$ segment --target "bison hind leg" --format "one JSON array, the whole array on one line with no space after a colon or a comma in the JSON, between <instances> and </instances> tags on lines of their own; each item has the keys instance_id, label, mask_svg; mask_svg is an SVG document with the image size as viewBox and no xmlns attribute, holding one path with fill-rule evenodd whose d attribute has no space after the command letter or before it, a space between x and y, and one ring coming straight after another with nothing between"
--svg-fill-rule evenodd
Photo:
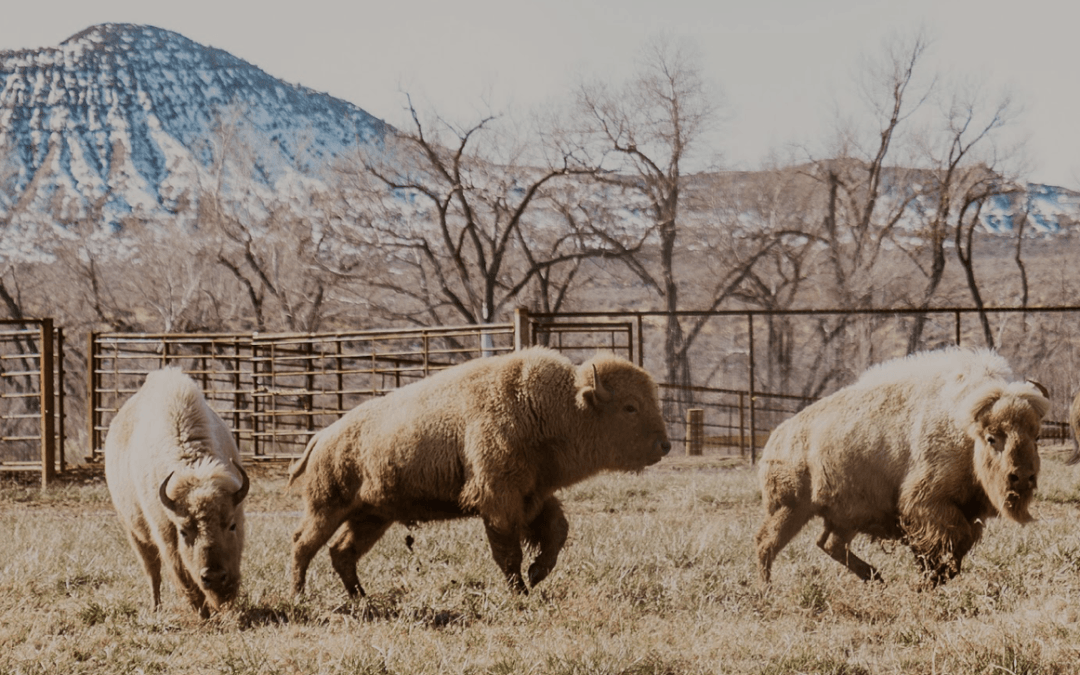
<instances>
[{"instance_id":1,"label":"bison hind leg","mask_svg":"<svg viewBox=\"0 0 1080 675\"><path fill-rule=\"evenodd\" d=\"M855 534L845 530L836 529L827 522L824 530L817 541L817 545L832 558L846 567L864 581L883 581L877 569L860 558L851 551L849 545Z\"/></svg>"},{"instance_id":2,"label":"bison hind leg","mask_svg":"<svg viewBox=\"0 0 1080 675\"><path fill-rule=\"evenodd\" d=\"M553 496L544 502L542 510L529 525L525 534L525 540L527 544L537 549L537 554L528 571L529 585L534 587L546 578L555 567L559 554L568 536L568 522L561 508L560 502Z\"/></svg>"},{"instance_id":3,"label":"bison hind leg","mask_svg":"<svg viewBox=\"0 0 1080 675\"><path fill-rule=\"evenodd\" d=\"M805 525L811 517L809 509L792 507L787 505L778 505L771 509L756 536L756 544L758 557L760 577L765 584L770 582L772 565L777 555Z\"/></svg>"},{"instance_id":4,"label":"bison hind leg","mask_svg":"<svg viewBox=\"0 0 1080 675\"><path fill-rule=\"evenodd\" d=\"M309 507L305 518L293 535L292 566L292 590L294 595L300 595L304 589L307 570L316 553L331 537L338 529L345 520L347 513L343 510L330 513L323 511L313 510Z\"/></svg>"},{"instance_id":5,"label":"bison hind leg","mask_svg":"<svg viewBox=\"0 0 1080 675\"><path fill-rule=\"evenodd\" d=\"M389 528L391 522L369 514L364 514L350 517L328 546L333 568L338 575L350 597L364 596L365 593L359 581L356 568L360 558L367 553Z\"/></svg>"}]
</instances>

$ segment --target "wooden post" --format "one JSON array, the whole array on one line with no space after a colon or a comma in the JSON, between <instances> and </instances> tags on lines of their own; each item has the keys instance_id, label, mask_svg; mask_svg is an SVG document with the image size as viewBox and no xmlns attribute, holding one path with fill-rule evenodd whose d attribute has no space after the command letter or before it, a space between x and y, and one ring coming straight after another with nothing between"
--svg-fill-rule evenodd
<instances>
[{"instance_id":1,"label":"wooden post","mask_svg":"<svg viewBox=\"0 0 1080 675\"><path fill-rule=\"evenodd\" d=\"M686 454L689 456L701 456L703 453L704 437L704 425L703 423L704 413L703 409L697 408L687 409L686 432Z\"/></svg>"},{"instance_id":2,"label":"wooden post","mask_svg":"<svg viewBox=\"0 0 1080 675\"><path fill-rule=\"evenodd\" d=\"M55 430L54 407L55 403L54 396L53 321L47 318L40 320L40 385L41 434L42 488L47 488L55 476L55 445L56 441Z\"/></svg>"},{"instance_id":3,"label":"wooden post","mask_svg":"<svg viewBox=\"0 0 1080 675\"><path fill-rule=\"evenodd\" d=\"M530 333L529 311L525 308L517 307L514 313L514 350L519 351L532 345L532 337Z\"/></svg>"}]
</instances>

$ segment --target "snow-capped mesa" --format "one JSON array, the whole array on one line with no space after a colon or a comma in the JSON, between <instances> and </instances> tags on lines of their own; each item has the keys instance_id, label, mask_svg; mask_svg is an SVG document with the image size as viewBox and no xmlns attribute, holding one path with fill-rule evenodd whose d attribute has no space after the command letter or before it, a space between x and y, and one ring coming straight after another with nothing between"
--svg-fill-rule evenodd
<instances>
[{"instance_id":1,"label":"snow-capped mesa","mask_svg":"<svg viewBox=\"0 0 1080 675\"><path fill-rule=\"evenodd\" d=\"M174 216L198 200L199 184L228 151L229 138L244 144L251 181L270 189L291 189L308 181L337 156L380 137L389 129L385 123L348 102L272 77L258 68L219 49L203 46L175 33L150 26L105 23L85 30L50 48L0 52L0 216L28 217L61 224L89 217L113 224L126 217L155 218Z\"/></svg>"}]
</instances>

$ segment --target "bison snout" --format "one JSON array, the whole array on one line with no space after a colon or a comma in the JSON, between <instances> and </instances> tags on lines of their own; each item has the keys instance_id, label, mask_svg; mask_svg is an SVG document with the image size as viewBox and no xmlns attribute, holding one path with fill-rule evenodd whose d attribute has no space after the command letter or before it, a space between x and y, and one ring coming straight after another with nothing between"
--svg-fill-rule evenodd
<instances>
[{"instance_id":1,"label":"bison snout","mask_svg":"<svg viewBox=\"0 0 1080 675\"><path fill-rule=\"evenodd\" d=\"M1033 473L1027 475L1026 480L1018 474L1014 472L1008 475L1010 489L1020 492L1037 489L1037 476Z\"/></svg>"},{"instance_id":2,"label":"bison snout","mask_svg":"<svg viewBox=\"0 0 1080 675\"><path fill-rule=\"evenodd\" d=\"M219 588L227 585L229 575L227 570L223 568L217 568L205 567L200 572L200 578L204 585L209 588Z\"/></svg>"},{"instance_id":3,"label":"bison snout","mask_svg":"<svg viewBox=\"0 0 1080 675\"><path fill-rule=\"evenodd\" d=\"M670 441L666 440L662 440L657 442L659 449L664 456L668 455L671 449L671 445Z\"/></svg>"}]
</instances>

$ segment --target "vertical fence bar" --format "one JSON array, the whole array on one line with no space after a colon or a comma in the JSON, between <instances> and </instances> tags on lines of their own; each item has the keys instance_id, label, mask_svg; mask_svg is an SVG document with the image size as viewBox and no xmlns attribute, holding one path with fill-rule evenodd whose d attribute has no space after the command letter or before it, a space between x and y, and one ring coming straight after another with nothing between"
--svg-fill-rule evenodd
<instances>
[{"instance_id":1,"label":"vertical fence bar","mask_svg":"<svg viewBox=\"0 0 1080 675\"><path fill-rule=\"evenodd\" d=\"M42 481L42 489L47 488L55 476L55 444L54 393L53 324L51 319L42 319L39 324L40 332L40 358L39 362L40 374L41 443Z\"/></svg>"},{"instance_id":2,"label":"vertical fence bar","mask_svg":"<svg viewBox=\"0 0 1080 675\"><path fill-rule=\"evenodd\" d=\"M98 445L96 428L97 429L99 402L100 393L97 378L97 365L98 359L97 350L98 346L97 334L92 331L88 333L87 356L87 378L88 434L89 448L90 452L87 460L96 462Z\"/></svg>"},{"instance_id":3,"label":"vertical fence bar","mask_svg":"<svg viewBox=\"0 0 1080 675\"><path fill-rule=\"evenodd\" d=\"M752 312L747 314L749 341L749 379L748 383L750 442L749 444L751 464L755 466L757 461L756 442L756 411L754 386L755 378L754 314Z\"/></svg>"},{"instance_id":4,"label":"vertical fence bar","mask_svg":"<svg viewBox=\"0 0 1080 675\"><path fill-rule=\"evenodd\" d=\"M233 395L233 406L232 423L234 440L239 449L241 446L241 421L240 412L242 404L241 381L240 340L235 338L233 342L234 354L233 371L232 375Z\"/></svg>"},{"instance_id":5,"label":"vertical fence bar","mask_svg":"<svg viewBox=\"0 0 1080 675\"><path fill-rule=\"evenodd\" d=\"M63 329L59 327L55 329L56 335L56 361L56 373L57 427L58 440L57 447L60 473L66 472L66 439L65 416L65 391L64 384L65 380L64 363L64 344Z\"/></svg>"},{"instance_id":6,"label":"vertical fence bar","mask_svg":"<svg viewBox=\"0 0 1080 675\"><path fill-rule=\"evenodd\" d=\"M745 457L747 452L745 426L746 422L745 417L745 394L739 391L738 398L739 432L739 442L740 456Z\"/></svg>"},{"instance_id":7,"label":"vertical fence bar","mask_svg":"<svg viewBox=\"0 0 1080 675\"><path fill-rule=\"evenodd\" d=\"M640 367L644 368L644 346L643 323L643 315L640 313L636 313L637 331L638 340L637 365Z\"/></svg>"},{"instance_id":8,"label":"vertical fence bar","mask_svg":"<svg viewBox=\"0 0 1080 675\"><path fill-rule=\"evenodd\" d=\"M686 429L686 454L689 456L701 456L703 453L704 437L704 410L699 408L692 408L687 410Z\"/></svg>"}]
</instances>

